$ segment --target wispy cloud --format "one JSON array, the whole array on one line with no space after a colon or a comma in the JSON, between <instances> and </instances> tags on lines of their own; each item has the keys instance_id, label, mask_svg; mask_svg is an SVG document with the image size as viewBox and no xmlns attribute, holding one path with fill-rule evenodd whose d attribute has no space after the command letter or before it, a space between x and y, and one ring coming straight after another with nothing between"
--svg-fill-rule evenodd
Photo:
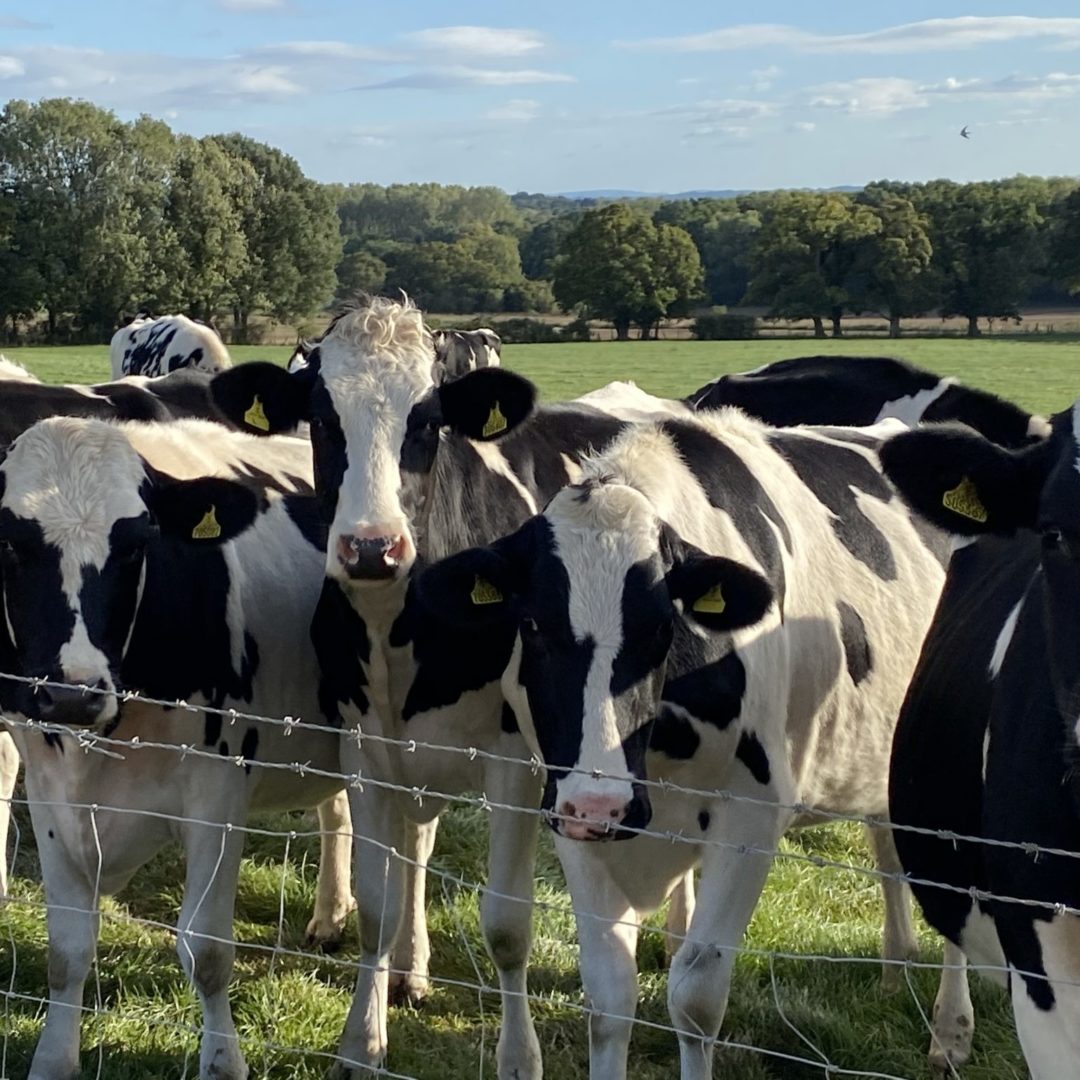
<instances>
[{"instance_id":1,"label":"wispy cloud","mask_svg":"<svg viewBox=\"0 0 1080 1080\"><path fill-rule=\"evenodd\" d=\"M812 88L808 104L813 108L839 110L853 114L888 114L907 109L926 107L929 103L926 95L914 81L901 78L864 78L843 82L828 83Z\"/></svg>"},{"instance_id":2,"label":"wispy cloud","mask_svg":"<svg viewBox=\"0 0 1080 1080\"><path fill-rule=\"evenodd\" d=\"M509 29L479 26L461 25L426 29L404 35L404 39L420 48L458 57L477 58L487 57L500 58L523 56L543 49L545 42L543 35L532 29Z\"/></svg>"},{"instance_id":3,"label":"wispy cloud","mask_svg":"<svg viewBox=\"0 0 1080 1080\"><path fill-rule=\"evenodd\" d=\"M526 122L534 120L539 113L541 103L532 99L512 99L501 105L486 112L486 119L505 122Z\"/></svg>"},{"instance_id":4,"label":"wispy cloud","mask_svg":"<svg viewBox=\"0 0 1080 1080\"><path fill-rule=\"evenodd\" d=\"M533 69L500 70L467 66L455 66L420 70L395 78L353 88L361 90L410 89L448 89L478 87L502 87L576 82L576 78L567 74Z\"/></svg>"},{"instance_id":5,"label":"wispy cloud","mask_svg":"<svg viewBox=\"0 0 1080 1080\"><path fill-rule=\"evenodd\" d=\"M808 134L816 131L816 123L807 121L797 121L792 123L788 126L788 130L797 134Z\"/></svg>"},{"instance_id":6,"label":"wispy cloud","mask_svg":"<svg viewBox=\"0 0 1080 1080\"><path fill-rule=\"evenodd\" d=\"M0 14L0 29L29 30L39 30L50 29L51 23L32 20L19 16L11 14Z\"/></svg>"},{"instance_id":7,"label":"wispy cloud","mask_svg":"<svg viewBox=\"0 0 1080 1080\"><path fill-rule=\"evenodd\" d=\"M25 68L20 60L12 56L0 55L0 79L6 79L18 77L25 73Z\"/></svg>"},{"instance_id":8,"label":"wispy cloud","mask_svg":"<svg viewBox=\"0 0 1080 1080\"><path fill-rule=\"evenodd\" d=\"M264 45L255 50L259 55L271 55L299 59L321 59L335 61L351 61L363 63L382 64L404 63L411 59L410 54L397 50L357 45L335 40L299 40Z\"/></svg>"},{"instance_id":9,"label":"wispy cloud","mask_svg":"<svg viewBox=\"0 0 1080 1080\"><path fill-rule=\"evenodd\" d=\"M1053 47L1080 47L1080 18L1046 18L1033 16L1013 15L1009 16L972 16L925 20L862 33L842 34L822 34L783 24L740 24L698 34L615 42L619 47L672 52L717 52L763 48L784 48L800 52L882 54L959 50L994 44L1012 44L1022 40L1043 40Z\"/></svg>"},{"instance_id":10,"label":"wispy cloud","mask_svg":"<svg viewBox=\"0 0 1080 1080\"><path fill-rule=\"evenodd\" d=\"M285 0L216 0L218 6L224 10L241 13L260 14L271 12L278 12L284 10L286 6Z\"/></svg>"}]
</instances>

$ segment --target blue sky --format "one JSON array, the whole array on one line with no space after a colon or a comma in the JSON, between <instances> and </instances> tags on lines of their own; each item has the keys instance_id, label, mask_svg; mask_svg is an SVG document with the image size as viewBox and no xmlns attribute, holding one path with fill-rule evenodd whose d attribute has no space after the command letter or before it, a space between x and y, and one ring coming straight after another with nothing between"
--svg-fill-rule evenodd
<instances>
[{"instance_id":1,"label":"blue sky","mask_svg":"<svg viewBox=\"0 0 1080 1080\"><path fill-rule=\"evenodd\" d=\"M556 0L517 7L488 0L415 0L410 4L322 0L42 1L0 0L0 99L73 95L114 109L125 119L146 111L193 135L236 129L286 149L318 180L391 182L428 180L550 192L612 187L654 191L859 184L876 178L966 180L1015 174L1080 174L1080 16L1075 1L1017 5L908 2L900 18L866 3L808 4L794 0L735 5L697 0L644 6L600 0Z\"/></svg>"}]
</instances>

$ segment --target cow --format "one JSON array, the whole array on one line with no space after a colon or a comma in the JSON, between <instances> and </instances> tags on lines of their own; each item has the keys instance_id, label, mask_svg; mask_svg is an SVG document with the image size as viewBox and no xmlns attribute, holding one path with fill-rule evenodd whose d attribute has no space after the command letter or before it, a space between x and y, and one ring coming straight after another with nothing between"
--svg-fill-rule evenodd
<instances>
[{"instance_id":1,"label":"cow","mask_svg":"<svg viewBox=\"0 0 1080 1080\"><path fill-rule=\"evenodd\" d=\"M466 373L486 367L498 367L501 360L501 340L494 330L487 328L479 328L472 330L434 330L432 334L436 358L444 366L447 378L456 378Z\"/></svg>"},{"instance_id":2,"label":"cow","mask_svg":"<svg viewBox=\"0 0 1080 1080\"><path fill-rule=\"evenodd\" d=\"M950 942L954 977L937 998L931 1056L941 1064L960 1065L970 1053L974 1020L963 967L966 958L1009 987L1021 1047L1033 1080L1054 1080L1075 1075L1080 1055L1080 882L1076 860L1054 852L1080 852L1080 817L1077 596L1080 592L1080 403L1055 417L1051 437L1033 447L1006 449L955 425L916 431L891 438L880 451L885 472L904 498L927 520L956 538L946 584L900 716L892 754L889 810L897 825L948 831L953 839L900 829L895 836L899 855L927 920Z\"/></svg>"},{"instance_id":3,"label":"cow","mask_svg":"<svg viewBox=\"0 0 1080 1080\"><path fill-rule=\"evenodd\" d=\"M947 543L915 520L884 480L874 452L882 436L901 427L771 429L731 408L715 413L634 425L586 463L582 475L512 535L437 562L417 577L417 605L479 650L510 659L501 678L504 694L526 739L547 769L542 807L549 813L577 917L582 976L590 1008L590 1075L623 1079L636 997L635 945L641 916L661 904L671 887L700 860L698 899L688 933L671 964L667 999L680 1042L683 1079L711 1077L712 1046L725 1012L731 968L781 836L789 826L814 821L814 811L884 816L890 743L897 712L943 580ZM882 869L899 870L887 830L878 830L876 847ZM902 882L887 876L886 891L900 897ZM902 948L914 948L910 924Z\"/></svg>"},{"instance_id":4,"label":"cow","mask_svg":"<svg viewBox=\"0 0 1080 1080\"><path fill-rule=\"evenodd\" d=\"M127 375L161 376L182 368L193 368L213 374L228 369L232 363L225 345L215 330L206 324L181 314L152 317L141 314L130 323L116 331L110 342L110 359L112 376L115 380Z\"/></svg>"},{"instance_id":5,"label":"cow","mask_svg":"<svg viewBox=\"0 0 1080 1080\"><path fill-rule=\"evenodd\" d=\"M988 392L959 384L953 377L942 378L899 359L885 357L811 356L777 361L743 373L725 375L688 395L684 400L695 409L704 410L733 406L774 426L805 424L833 424L865 426L893 416L911 427L921 422L956 421L966 424L1001 446L1019 447L1046 436L1049 431L1048 421Z\"/></svg>"},{"instance_id":6,"label":"cow","mask_svg":"<svg viewBox=\"0 0 1080 1080\"><path fill-rule=\"evenodd\" d=\"M55 416L21 433L0 459L0 673L0 709L21 754L46 897L49 938L49 1007L29 1075L35 1080L61 1080L78 1072L80 1009L84 984L96 951L98 895L115 892L166 843L180 839L186 854L184 897L178 921L178 954L204 1006L199 1077L234 1080L247 1076L226 994L234 956L230 927L248 810L319 805L325 844L315 919L341 926L349 912L347 816L340 775L337 732L319 723L317 662L307 635L324 565L323 535L311 489L311 446L300 439L258 440L211 422L186 420L163 426ZM155 699L191 702L196 712L122 699L127 689ZM313 728L229 717L229 712L310 720ZM106 754L81 752L79 738L90 731L109 738ZM310 772L264 766L300 761Z\"/></svg>"},{"instance_id":7,"label":"cow","mask_svg":"<svg viewBox=\"0 0 1080 1080\"><path fill-rule=\"evenodd\" d=\"M0 380L16 380L40 384L40 380L21 365L0 353Z\"/></svg>"},{"instance_id":8,"label":"cow","mask_svg":"<svg viewBox=\"0 0 1080 1080\"><path fill-rule=\"evenodd\" d=\"M582 460L627 427L613 403L629 403L637 415L647 409L643 392L617 384L588 402L534 408L535 388L504 368L480 369L450 380L432 360L432 338L413 304L376 298L338 316L300 370L291 375L271 364L244 364L214 379L213 394L224 415L239 423L257 398L269 432L310 421L317 485L329 533L326 578L312 630L323 673L323 710L356 736L343 738L343 769L381 782L350 785L362 954L356 992L338 1054L344 1076L350 1063L377 1069L386 1054L386 993L418 999L426 987L428 943L423 911L424 871L442 801L430 794L417 799L386 785L451 795L481 788L493 806L488 885L480 910L483 932L503 990L503 1024L497 1051L499 1076L531 1080L541 1074L539 1049L525 997L536 816L507 808L539 806L541 791L531 768L510 766L505 759L528 760L529 752L498 684L510 654L452 632L413 601L412 580L423 564L510 534L580 471ZM669 917L674 931L691 906L684 900ZM656 402L663 409L693 418L680 403ZM389 856L404 850L410 870Z\"/></svg>"}]
</instances>

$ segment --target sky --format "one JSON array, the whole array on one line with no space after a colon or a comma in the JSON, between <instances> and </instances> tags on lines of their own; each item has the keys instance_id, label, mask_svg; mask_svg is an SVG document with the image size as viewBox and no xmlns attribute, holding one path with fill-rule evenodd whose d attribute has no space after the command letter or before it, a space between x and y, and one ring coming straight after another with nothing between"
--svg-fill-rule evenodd
<instances>
[{"instance_id":1,"label":"sky","mask_svg":"<svg viewBox=\"0 0 1080 1080\"><path fill-rule=\"evenodd\" d=\"M291 152L309 175L321 181L491 184L512 191L752 189L857 185L879 178L974 180L1016 174L1080 174L1080 18L1075 0L984 3L976 10L944 0L911 0L903 6L771 0L749 5L686 0L673 4L580 0L521 5L483 0L388 2L361 0L78 0L0 0L0 99L67 96L87 99L128 119L147 112L192 135L238 130Z\"/></svg>"}]
</instances>

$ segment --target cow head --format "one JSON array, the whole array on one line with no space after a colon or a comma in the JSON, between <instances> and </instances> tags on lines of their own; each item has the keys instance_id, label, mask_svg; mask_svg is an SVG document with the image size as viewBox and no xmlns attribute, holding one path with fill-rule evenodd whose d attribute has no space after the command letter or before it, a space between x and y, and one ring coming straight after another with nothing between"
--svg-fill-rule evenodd
<instances>
[{"instance_id":1,"label":"cow head","mask_svg":"<svg viewBox=\"0 0 1080 1080\"><path fill-rule=\"evenodd\" d=\"M593 482L562 489L541 515L495 545L459 553L429 567L417 578L417 603L448 623L517 638L502 686L527 739L549 769L543 807L554 812L553 827L572 838L589 840L623 837L648 823L651 811L645 788L645 752L653 719L658 714L668 655L677 620L690 620L698 631L727 632L759 622L773 601L768 583L756 572L726 558L709 556L674 533L639 492L617 483Z\"/></svg>"},{"instance_id":2,"label":"cow head","mask_svg":"<svg viewBox=\"0 0 1080 1080\"><path fill-rule=\"evenodd\" d=\"M254 521L259 507L256 493L229 481L213 478L179 481L148 466L119 428L93 420L59 417L41 421L20 435L0 461L0 590L4 621L0 633L4 672L92 689L88 691L0 681L0 701L5 709L36 720L80 726L108 724L118 712L119 671L131 640L146 575L148 551L164 537L203 547L217 545L238 535Z\"/></svg>"},{"instance_id":3,"label":"cow head","mask_svg":"<svg viewBox=\"0 0 1080 1080\"><path fill-rule=\"evenodd\" d=\"M479 370L452 381L442 381L442 367L436 362L432 338L414 305L377 297L337 317L317 345L308 352L306 365L288 373L271 364L244 364L216 378L210 389L217 407L228 420L250 432L264 434L292 430L299 421L310 421L317 489L329 527L326 574L346 585L403 580L415 561L442 432L482 441L496 440L509 433L532 413L536 391L527 380L497 368Z\"/></svg>"}]
</instances>

